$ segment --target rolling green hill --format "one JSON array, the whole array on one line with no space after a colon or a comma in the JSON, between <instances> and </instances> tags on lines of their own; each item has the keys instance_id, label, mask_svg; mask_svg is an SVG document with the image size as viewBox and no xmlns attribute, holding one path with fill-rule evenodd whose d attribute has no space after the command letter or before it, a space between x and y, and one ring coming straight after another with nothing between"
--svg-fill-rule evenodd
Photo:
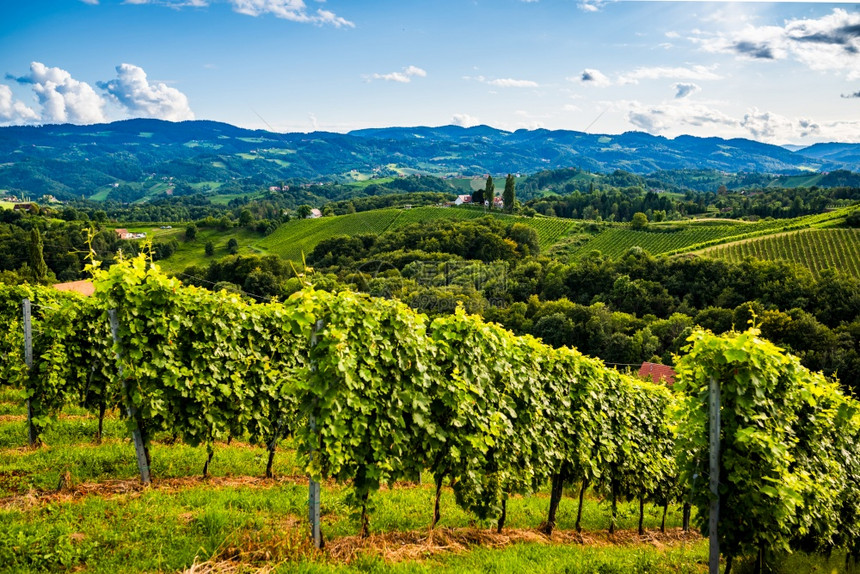
<instances>
[{"instance_id":1,"label":"rolling green hill","mask_svg":"<svg viewBox=\"0 0 860 574\"><path fill-rule=\"evenodd\" d=\"M797 230L809 227L827 227L841 223L845 217L854 208L844 208L822 214L782 220L766 220L754 223L726 220L699 220L687 223L666 225L652 224L648 230L633 230L628 227L611 228L596 235L572 253L575 259L596 250L609 257L619 257L632 247L638 246L652 255L669 255L702 250L712 246L785 231Z\"/></svg>"},{"instance_id":2,"label":"rolling green hill","mask_svg":"<svg viewBox=\"0 0 860 574\"><path fill-rule=\"evenodd\" d=\"M817 276L825 269L837 269L860 279L860 229L805 229L798 231L774 234L763 237L734 242L707 249L702 252L708 256L733 261L740 261L747 257L765 260L781 260L800 264L808 268Z\"/></svg>"},{"instance_id":3,"label":"rolling green hill","mask_svg":"<svg viewBox=\"0 0 860 574\"><path fill-rule=\"evenodd\" d=\"M481 209L459 208L422 207L410 209L385 209L333 217L292 221L281 226L271 235L258 242L256 246L269 253L300 262L302 253L307 254L321 241L336 235L352 235L365 233L378 234L407 225L440 219L466 220L484 216L488 214ZM574 221L557 218L530 218L490 212L491 216L496 217L506 222L517 222L534 228L537 232L541 249L549 248L569 231L576 224Z\"/></svg>"}]
</instances>

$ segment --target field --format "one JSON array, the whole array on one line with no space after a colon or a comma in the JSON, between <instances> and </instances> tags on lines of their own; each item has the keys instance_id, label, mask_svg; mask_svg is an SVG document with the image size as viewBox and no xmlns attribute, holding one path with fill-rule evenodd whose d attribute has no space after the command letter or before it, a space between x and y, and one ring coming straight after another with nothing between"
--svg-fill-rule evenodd
<instances>
[{"instance_id":1,"label":"field","mask_svg":"<svg viewBox=\"0 0 860 574\"><path fill-rule=\"evenodd\" d=\"M422 207L405 210L391 209L378 210L340 216L292 221L280 226L276 232L255 245L266 251L294 261L300 261L302 253L307 254L321 241L336 235L351 235L364 233L379 234L389 230L412 224L442 219L451 220L467 220L482 217L488 214L482 210L469 208L453 208ZM518 222L532 227L537 231L541 248L546 249L555 243L575 225L575 221L556 218L528 218L493 212L489 214L506 222Z\"/></svg>"},{"instance_id":2,"label":"field","mask_svg":"<svg viewBox=\"0 0 860 574\"><path fill-rule=\"evenodd\" d=\"M12 202L0 201L0 209L12 209L14 205Z\"/></svg>"},{"instance_id":3,"label":"field","mask_svg":"<svg viewBox=\"0 0 860 574\"><path fill-rule=\"evenodd\" d=\"M112 412L106 418L103 444L92 443L97 421L76 408L68 408L45 438L46 447L27 450L24 408L16 391L0 390L0 571L9 572L72 570L82 572L175 572L209 561L227 571L227 566L274 567L276 572L515 572L537 568L545 572L701 572L708 546L697 535L680 532L680 508L670 509L667 535L659 534L660 509L649 506L646 511L646 538L635 535L637 504L622 504L619 510L621 532L610 538L606 533L608 506L592 496L585 497L582 537L572 532L576 509L575 492L569 492L559 511L559 528L552 541L534 531L546 515L547 493L511 499L507 531L499 536L458 508L449 489L442 494L442 522L430 540L427 529L434 499L431 476L423 476L423 484L395 484L376 495L371 538L361 541L354 536L359 526L344 502L349 489L328 483L323 485L322 512L327 548L322 553L312 549L306 536L307 484L294 453L285 443L276 458L275 479L264 479L264 450L240 441L218 444L209 479L199 477L206 449L170 443L168 435L157 436L153 445L154 485L143 490L135 480L134 450L126 438L125 424Z\"/></svg>"},{"instance_id":4,"label":"field","mask_svg":"<svg viewBox=\"0 0 860 574\"><path fill-rule=\"evenodd\" d=\"M781 260L796 263L806 267L817 277L824 269L837 269L860 279L860 229L808 229L794 232L775 234L759 238L735 242L703 250L702 254L731 261L740 261L747 257L766 260Z\"/></svg>"},{"instance_id":5,"label":"field","mask_svg":"<svg viewBox=\"0 0 860 574\"><path fill-rule=\"evenodd\" d=\"M301 261L303 254L307 255L320 241L336 235L377 234L384 232L388 227L400 214L400 210L386 209L325 218L296 220L282 225L273 233L259 242L258 245L269 252L294 261Z\"/></svg>"},{"instance_id":6,"label":"field","mask_svg":"<svg viewBox=\"0 0 860 574\"><path fill-rule=\"evenodd\" d=\"M709 219L687 222L660 224L651 224L648 230L633 230L626 226L610 228L596 235L573 252L573 258L579 258L596 249L608 257L619 257L632 247L638 246L652 255L668 255L702 250L717 245L788 231L809 228L828 228L843 222L850 209L841 209L822 214L790 219L768 220L752 223L730 220Z\"/></svg>"}]
</instances>

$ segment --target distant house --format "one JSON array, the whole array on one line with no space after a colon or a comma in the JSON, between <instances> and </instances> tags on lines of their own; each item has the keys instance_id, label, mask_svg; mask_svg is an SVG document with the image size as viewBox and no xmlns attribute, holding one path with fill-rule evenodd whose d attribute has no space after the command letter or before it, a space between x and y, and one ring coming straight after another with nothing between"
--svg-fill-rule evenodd
<instances>
[{"instance_id":1,"label":"distant house","mask_svg":"<svg viewBox=\"0 0 860 574\"><path fill-rule=\"evenodd\" d=\"M318 218L322 217L322 211L317 208L313 208L308 216L308 218Z\"/></svg>"},{"instance_id":2,"label":"distant house","mask_svg":"<svg viewBox=\"0 0 860 574\"><path fill-rule=\"evenodd\" d=\"M472 196L470 195L458 195L457 199L454 202L455 205L470 204L472 203Z\"/></svg>"},{"instance_id":3,"label":"distant house","mask_svg":"<svg viewBox=\"0 0 860 574\"><path fill-rule=\"evenodd\" d=\"M494 199L494 207L498 208L500 209L504 207L504 202L501 196L495 196Z\"/></svg>"},{"instance_id":4,"label":"distant house","mask_svg":"<svg viewBox=\"0 0 860 574\"><path fill-rule=\"evenodd\" d=\"M123 228L119 228L114 230L117 235L119 239L127 240L136 239L142 239L146 238L146 233L132 233Z\"/></svg>"},{"instance_id":5,"label":"distant house","mask_svg":"<svg viewBox=\"0 0 860 574\"><path fill-rule=\"evenodd\" d=\"M18 210L23 211L25 210L31 213L39 213L39 207L34 203L18 203L13 206L13 210Z\"/></svg>"},{"instance_id":6,"label":"distant house","mask_svg":"<svg viewBox=\"0 0 860 574\"><path fill-rule=\"evenodd\" d=\"M653 383L658 384L662 382L668 385L673 385L676 373L671 367L660 364L648 362L644 362L641 366L638 375L641 378L646 379L650 378Z\"/></svg>"}]
</instances>

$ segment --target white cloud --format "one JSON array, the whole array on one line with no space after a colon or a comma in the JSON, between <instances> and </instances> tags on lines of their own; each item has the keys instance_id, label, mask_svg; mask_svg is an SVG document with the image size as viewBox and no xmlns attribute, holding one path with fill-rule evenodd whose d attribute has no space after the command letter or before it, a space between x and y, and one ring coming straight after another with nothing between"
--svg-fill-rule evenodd
<instances>
[{"instance_id":1,"label":"white cloud","mask_svg":"<svg viewBox=\"0 0 860 574\"><path fill-rule=\"evenodd\" d=\"M789 138L806 137L820 133L820 126L811 120L803 118L790 119L784 116L771 112L762 112L753 107L744 117L741 122L741 127L748 131L756 140L785 142Z\"/></svg>"},{"instance_id":2,"label":"white cloud","mask_svg":"<svg viewBox=\"0 0 860 574\"><path fill-rule=\"evenodd\" d=\"M606 0L581 0L578 4L579 9L585 12L592 13L600 11L606 2Z\"/></svg>"},{"instance_id":3,"label":"white cloud","mask_svg":"<svg viewBox=\"0 0 860 574\"><path fill-rule=\"evenodd\" d=\"M611 85L611 80L597 69L584 69L578 78L572 78L572 80L577 81L585 85L604 87Z\"/></svg>"},{"instance_id":4,"label":"white cloud","mask_svg":"<svg viewBox=\"0 0 860 574\"><path fill-rule=\"evenodd\" d=\"M92 5L97 5L99 4L99 0L80 0L84 3Z\"/></svg>"},{"instance_id":5,"label":"white cloud","mask_svg":"<svg viewBox=\"0 0 860 574\"><path fill-rule=\"evenodd\" d=\"M182 92L163 83L150 83L145 72L142 68L131 64L124 63L116 67L117 78L108 82L99 82L97 85L111 96L113 100L127 110L132 116L157 118L172 121L189 120L195 118L187 98Z\"/></svg>"},{"instance_id":6,"label":"white cloud","mask_svg":"<svg viewBox=\"0 0 860 574\"><path fill-rule=\"evenodd\" d=\"M675 83L672 87L676 92L675 98L680 99L685 98L695 93L697 93L702 90L697 84L693 83Z\"/></svg>"},{"instance_id":7,"label":"white cloud","mask_svg":"<svg viewBox=\"0 0 860 574\"><path fill-rule=\"evenodd\" d=\"M12 91L10 87L0 83L0 124L22 124L35 122L39 120L39 115L34 110L27 106L23 102L14 99Z\"/></svg>"},{"instance_id":8,"label":"white cloud","mask_svg":"<svg viewBox=\"0 0 860 574\"><path fill-rule=\"evenodd\" d=\"M535 88L539 87L539 83L528 80L522 80L510 78L502 78L485 81L487 84L499 87L526 88Z\"/></svg>"},{"instance_id":9,"label":"white cloud","mask_svg":"<svg viewBox=\"0 0 860 574\"><path fill-rule=\"evenodd\" d=\"M209 6L209 0L124 0L123 4L140 5L144 5L148 4L164 6L176 9L179 9L187 7L196 7L200 8Z\"/></svg>"},{"instance_id":10,"label":"white cloud","mask_svg":"<svg viewBox=\"0 0 860 574\"><path fill-rule=\"evenodd\" d=\"M415 66L411 65L404 68L399 72L394 72L383 74L375 73L365 77L368 81L373 80L378 80L391 81L399 83L410 83L413 77L427 77L427 71Z\"/></svg>"},{"instance_id":11,"label":"white cloud","mask_svg":"<svg viewBox=\"0 0 860 574\"><path fill-rule=\"evenodd\" d=\"M684 134L726 137L744 137L775 144L798 143L809 138L830 138L842 141L857 141L860 137L860 131L855 131L860 122L856 121L821 124L808 118L789 118L773 112L751 108L741 117L733 117L707 103L692 101L686 98L648 106L637 101L623 101L612 104L613 108L626 113L627 119L633 126L653 134L664 134L672 136Z\"/></svg>"},{"instance_id":12,"label":"white cloud","mask_svg":"<svg viewBox=\"0 0 860 574\"><path fill-rule=\"evenodd\" d=\"M479 118L463 113L459 113L453 115L451 122L454 125L465 127L475 126L479 124Z\"/></svg>"},{"instance_id":13,"label":"white cloud","mask_svg":"<svg viewBox=\"0 0 860 574\"><path fill-rule=\"evenodd\" d=\"M619 83L624 84L635 84L642 80L651 80L668 78L679 80L718 80L723 78L715 72L715 66L709 66L695 65L691 67L641 67L629 72L620 75L618 79Z\"/></svg>"},{"instance_id":14,"label":"white cloud","mask_svg":"<svg viewBox=\"0 0 860 574\"><path fill-rule=\"evenodd\" d=\"M39 62L31 62L30 74L16 79L19 83L31 85L42 107L41 115L42 121L52 123L90 124L106 121L102 110L104 101L89 84L75 80L69 72L57 67L51 68Z\"/></svg>"},{"instance_id":15,"label":"white cloud","mask_svg":"<svg viewBox=\"0 0 860 574\"><path fill-rule=\"evenodd\" d=\"M354 23L347 20L327 10L319 9L313 14L309 13L303 0L229 0L236 12L251 16L270 14L276 17L296 22L332 25L336 27L355 27Z\"/></svg>"},{"instance_id":16,"label":"white cloud","mask_svg":"<svg viewBox=\"0 0 860 574\"><path fill-rule=\"evenodd\" d=\"M473 77L469 76L463 76L463 79L469 81L475 81L496 87L511 88L537 88L541 86L538 83L530 80L524 80L509 78L504 78L490 79L483 76L477 76Z\"/></svg>"},{"instance_id":17,"label":"white cloud","mask_svg":"<svg viewBox=\"0 0 860 574\"><path fill-rule=\"evenodd\" d=\"M786 21L783 26L754 26L749 24L737 32L710 34L695 30L691 39L707 51L733 54L739 58L766 61L792 58L814 70L845 72L850 80L860 78L860 12L850 12L837 7L832 13L817 19L795 19Z\"/></svg>"}]
</instances>

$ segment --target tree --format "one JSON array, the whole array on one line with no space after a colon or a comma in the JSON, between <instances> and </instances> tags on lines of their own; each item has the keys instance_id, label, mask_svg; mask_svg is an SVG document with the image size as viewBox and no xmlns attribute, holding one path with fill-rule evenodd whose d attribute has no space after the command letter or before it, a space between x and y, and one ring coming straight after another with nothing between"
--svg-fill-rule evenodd
<instances>
[{"instance_id":1,"label":"tree","mask_svg":"<svg viewBox=\"0 0 860 574\"><path fill-rule=\"evenodd\" d=\"M472 197L472 203L476 205L483 205L484 199L484 189L478 189L473 192Z\"/></svg>"},{"instance_id":2,"label":"tree","mask_svg":"<svg viewBox=\"0 0 860 574\"><path fill-rule=\"evenodd\" d=\"M45 262L43 252L43 243L41 233L35 226L31 231L29 248L30 252L30 265L36 282L41 283L46 281L48 273L48 268Z\"/></svg>"},{"instance_id":3,"label":"tree","mask_svg":"<svg viewBox=\"0 0 860 574\"><path fill-rule=\"evenodd\" d=\"M309 204L301 204L297 209L297 214L301 219L307 218L311 214L312 208Z\"/></svg>"},{"instance_id":4,"label":"tree","mask_svg":"<svg viewBox=\"0 0 860 574\"><path fill-rule=\"evenodd\" d=\"M243 209L240 214L239 218L239 222L240 226L246 227L250 225L253 221L253 216L249 210Z\"/></svg>"},{"instance_id":5,"label":"tree","mask_svg":"<svg viewBox=\"0 0 860 574\"><path fill-rule=\"evenodd\" d=\"M234 236L234 238L230 238L230 239L227 244L227 248L229 253L232 254L236 254L238 251L239 245L237 240Z\"/></svg>"},{"instance_id":6,"label":"tree","mask_svg":"<svg viewBox=\"0 0 860 574\"><path fill-rule=\"evenodd\" d=\"M504 209L509 213L512 213L515 205L516 196L515 185L515 178L510 174L508 174L506 179L505 188L503 194Z\"/></svg>"},{"instance_id":7,"label":"tree","mask_svg":"<svg viewBox=\"0 0 860 574\"><path fill-rule=\"evenodd\" d=\"M196 237L198 231L196 226L193 222L186 227L185 233L185 237L187 241L193 241Z\"/></svg>"},{"instance_id":8,"label":"tree","mask_svg":"<svg viewBox=\"0 0 860 574\"><path fill-rule=\"evenodd\" d=\"M631 223L632 229L639 230L645 229L648 225L648 218L646 214L641 212L636 212L633 216Z\"/></svg>"},{"instance_id":9,"label":"tree","mask_svg":"<svg viewBox=\"0 0 860 574\"><path fill-rule=\"evenodd\" d=\"M484 192L484 201L488 203L490 209L492 209L495 196L495 188L493 180L491 175L488 176Z\"/></svg>"},{"instance_id":10,"label":"tree","mask_svg":"<svg viewBox=\"0 0 860 574\"><path fill-rule=\"evenodd\" d=\"M214 254L214 245L212 241L207 241L205 245L205 252L206 256L213 256Z\"/></svg>"}]
</instances>

